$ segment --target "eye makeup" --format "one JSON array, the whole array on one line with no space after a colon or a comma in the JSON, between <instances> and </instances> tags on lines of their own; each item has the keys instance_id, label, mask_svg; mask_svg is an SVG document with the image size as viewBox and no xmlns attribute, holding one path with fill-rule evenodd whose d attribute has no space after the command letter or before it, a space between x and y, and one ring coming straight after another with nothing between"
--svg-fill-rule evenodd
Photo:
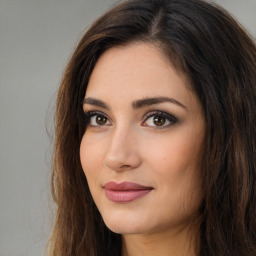
<instances>
[{"instance_id":1,"label":"eye makeup","mask_svg":"<svg viewBox=\"0 0 256 256\"><path fill-rule=\"evenodd\" d=\"M178 121L177 118L172 115L162 111L156 110L154 111L148 112L144 117L144 121L142 122L142 126L149 127L151 127L155 129L163 129L175 124Z\"/></svg>"},{"instance_id":2,"label":"eye makeup","mask_svg":"<svg viewBox=\"0 0 256 256\"><path fill-rule=\"evenodd\" d=\"M155 111L150 111L146 113L143 117L143 119L140 125L143 127L146 127L156 129L163 129L168 128L168 127L177 123L178 119L172 115L163 111L157 110L153 110ZM85 123L87 127L92 127L101 128L107 126L111 126L112 122L108 116L104 113L100 111L90 111L86 110L84 113L84 117Z\"/></svg>"}]
</instances>

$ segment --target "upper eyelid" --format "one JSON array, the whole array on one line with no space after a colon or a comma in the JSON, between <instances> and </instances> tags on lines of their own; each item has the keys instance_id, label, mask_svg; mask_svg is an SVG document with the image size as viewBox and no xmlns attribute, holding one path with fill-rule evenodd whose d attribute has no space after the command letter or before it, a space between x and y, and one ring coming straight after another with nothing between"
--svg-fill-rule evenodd
<instances>
[{"instance_id":1,"label":"upper eyelid","mask_svg":"<svg viewBox=\"0 0 256 256\"><path fill-rule=\"evenodd\" d=\"M143 115L142 122L144 122L149 118L156 115L161 115L165 117L166 118L170 117L169 118L173 121L173 120L178 121L178 118L174 115L162 110L151 110L149 111ZM90 117L94 115L100 114L101 115L105 116L108 120L112 122L113 121L109 116L109 115L105 113L100 110L93 110L83 109L84 113L90 115Z\"/></svg>"},{"instance_id":2,"label":"upper eyelid","mask_svg":"<svg viewBox=\"0 0 256 256\"><path fill-rule=\"evenodd\" d=\"M84 112L87 116L88 114L90 118L96 115L101 115L105 117L111 122L112 122L111 118L109 118L109 116L103 112L98 110L84 110Z\"/></svg>"},{"instance_id":3,"label":"upper eyelid","mask_svg":"<svg viewBox=\"0 0 256 256\"><path fill-rule=\"evenodd\" d=\"M164 111L157 110L153 111L155 110L147 112L144 116L144 118L147 118L158 115L161 116L161 115L165 117L169 117L173 119L178 120L176 116L172 114L168 113Z\"/></svg>"},{"instance_id":4,"label":"upper eyelid","mask_svg":"<svg viewBox=\"0 0 256 256\"><path fill-rule=\"evenodd\" d=\"M87 114L91 116L98 115L96 114L101 115L102 115L109 119L110 119L108 116L108 115L101 111L86 111L85 114Z\"/></svg>"},{"instance_id":5,"label":"upper eyelid","mask_svg":"<svg viewBox=\"0 0 256 256\"><path fill-rule=\"evenodd\" d=\"M146 126L153 129L157 130L161 130L166 129L171 126L176 124L179 120L173 115L165 112L163 111L152 111L154 112L149 112L146 114L144 119L142 123L142 126ZM161 116L168 120L169 124L165 124L160 126L152 125L146 125L147 121L154 116Z\"/></svg>"},{"instance_id":6,"label":"upper eyelid","mask_svg":"<svg viewBox=\"0 0 256 256\"><path fill-rule=\"evenodd\" d=\"M97 110L89 110L85 109L84 112L84 113L89 115L93 115L96 114L94 115L98 114L103 115L107 117L108 117L108 115L101 111Z\"/></svg>"}]
</instances>

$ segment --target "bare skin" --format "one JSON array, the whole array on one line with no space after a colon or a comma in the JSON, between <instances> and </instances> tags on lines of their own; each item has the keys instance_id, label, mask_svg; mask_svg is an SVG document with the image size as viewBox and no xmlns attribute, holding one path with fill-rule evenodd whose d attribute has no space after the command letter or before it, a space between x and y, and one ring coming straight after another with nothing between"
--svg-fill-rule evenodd
<instances>
[{"instance_id":1,"label":"bare skin","mask_svg":"<svg viewBox=\"0 0 256 256\"><path fill-rule=\"evenodd\" d=\"M137 256L141 255L154 256L158 255L165 256L196 256L195 239L197 235L196 232L191 232L187 227L183 227L185 228L180 230L179 229L165 232L165 235L163 232L160 240L158 234L142 235L124 235L123 238L122 256Z\"/></svg>"},{"instance_id":2,"label":"bare skin","mask_svg":"<svg viewBox=\"0 0 256 256\"><path fill-rule=\"evenodd\" d=\"M115 47L105 52L99 59L91 75L85 96L84 105L84 110L89 120L87 128L82 140L80 150L81 163L89 185L90 191L107 227L113 231L122 235L123 239L123 249L122 256L160 255L165 256L196 256L195 243L196 232L197 228L190 229L188 224L198 211L202 200L202 195L200 179L200 164L202 156L202 148L205 132L205 123L200 104L196 96L189 87L185 76L177 72L158 48L153 45L144 43L136 43L122 47ZM126 182L139 185L145 188L145 193L140 191L117 191L107 188L109 182L118 186Z\"/></svg>"}]
</instances>

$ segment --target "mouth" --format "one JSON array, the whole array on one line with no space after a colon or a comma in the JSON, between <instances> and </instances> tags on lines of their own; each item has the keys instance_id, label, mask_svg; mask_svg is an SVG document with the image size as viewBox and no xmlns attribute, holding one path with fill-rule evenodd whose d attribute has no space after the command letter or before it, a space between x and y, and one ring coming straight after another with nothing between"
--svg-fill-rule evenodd
<instances>
[{"instance_id":1,"label":"mouth","mask_svg":"<svg viewBox=\"0 0 256 256\"><path fill-rule=\"evenodd\" d=\"M128 182L117 183L112 181L113 182L109 182L104 185L105 194L108 199L113 202L122 203L130 202L138 199L146 195L154 189L151 187L144 186L136 183Z\"/></svg>"}]
</instances>

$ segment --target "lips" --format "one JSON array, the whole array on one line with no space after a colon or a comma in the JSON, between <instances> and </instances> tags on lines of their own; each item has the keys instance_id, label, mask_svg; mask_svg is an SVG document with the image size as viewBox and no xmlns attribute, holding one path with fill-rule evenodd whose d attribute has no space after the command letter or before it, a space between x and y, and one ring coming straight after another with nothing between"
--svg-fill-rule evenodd
<instances>
[{"instance_id":1,"label":"lips","mask_svg":"<svg viewBox=\"0 0 256 256\"><path fill-rule=\"evenodd\" d=\"M104 185L105 193L106 196L110 201L122 203L129 202L136 200L148 194L154 188L145 186L136 183L128 182L117 183L115 182L109 182Z\"/></svg>"}]
</instances>

